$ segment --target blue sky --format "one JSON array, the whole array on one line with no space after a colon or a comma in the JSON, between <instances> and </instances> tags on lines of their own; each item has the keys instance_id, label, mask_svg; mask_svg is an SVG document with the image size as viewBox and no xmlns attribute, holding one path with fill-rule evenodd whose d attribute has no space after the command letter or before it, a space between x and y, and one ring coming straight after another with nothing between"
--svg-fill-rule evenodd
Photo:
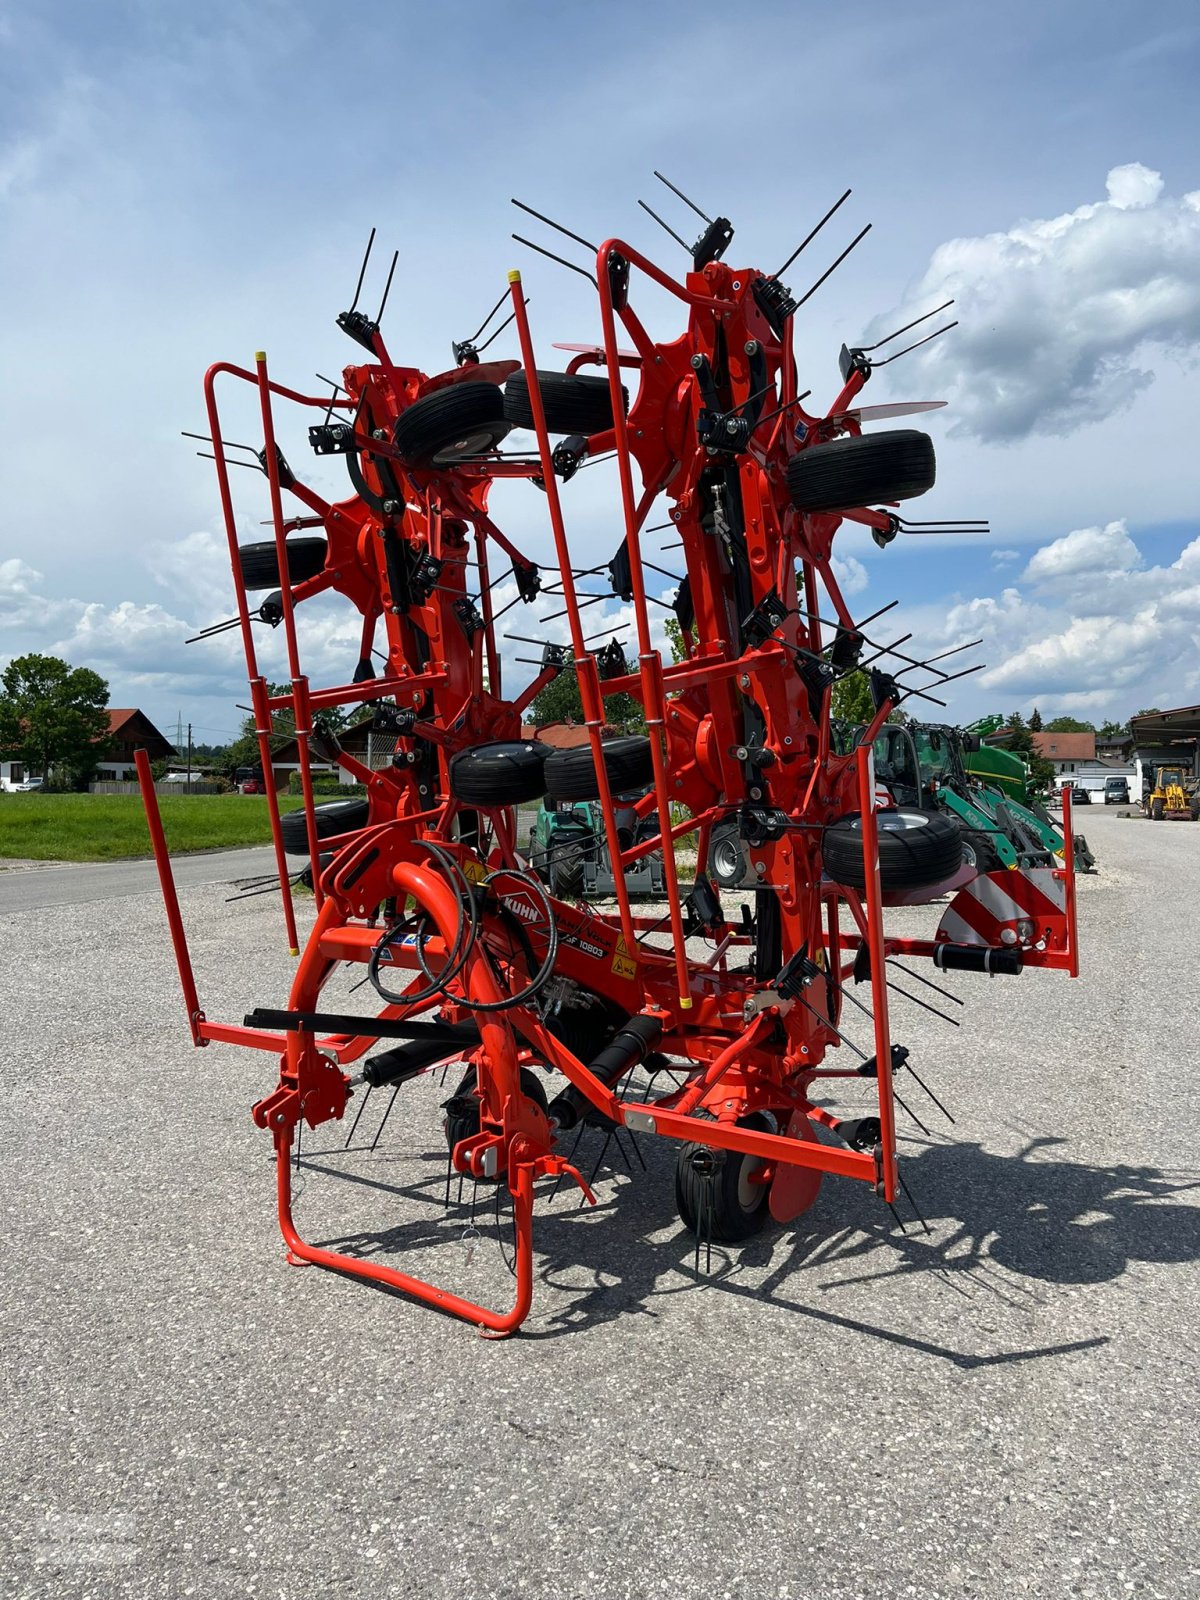
<instances>
[{"instance_id":1,"label":"blue sky","mask_svg":"<svg viewBox=\"0 0 1200 1600\"><path fill-rule=\"evenodd\" d=\"M1200 339L1200 148L1196 106L1200 21L1195 5L1006 4L708 5L370 4L44 3L0 6L0 290L3 294L4 521L0 524L0 657L50 648L109 676L114 704L140 704L162 727L190 717L202 738L233 733L245 687L232 646L182 646L187 634L231 611L211 469L177 433L202 426L200 379L209 362L267 348L277 378L336 372L355 352L332 321L348 300L368 229L402 255L385 326L396 357L437 371L502 290L507 267L522 266L543 361L552 339L594 338L598 321L588 285L513 245L513 193L593 237L621 233L677 267L683 258L636 206L657 166L738 227L729 259L773 269L846 186L855 194L808 256L813 278L867 220L873 231L797 322L803 379L825 401L836 391L836 350L951 286L963 325L939 344L878 374L866 399L948 398L932 421L940 483L911 515L992 517L992 535L977 541L901 540L883 553L854 532L838 540L856 602L871 612L891 598L931 649L983 633L988 670L957 689L951 711L1070 710L1099 717L1200 699L1200 544L1195 355ZM612 482L599 467L570 486L569 527L581 557L606 558L619 540ZM306 625L314 680L348 675L355 625L343 609L316 607ZM537 556L550 550L542 503L514 490L496 500L515 538ZM320 487L345 492L295 434L289 451ZM245 539L264 510L252 494L242 505Z\"/></svg>"}]
</instances>

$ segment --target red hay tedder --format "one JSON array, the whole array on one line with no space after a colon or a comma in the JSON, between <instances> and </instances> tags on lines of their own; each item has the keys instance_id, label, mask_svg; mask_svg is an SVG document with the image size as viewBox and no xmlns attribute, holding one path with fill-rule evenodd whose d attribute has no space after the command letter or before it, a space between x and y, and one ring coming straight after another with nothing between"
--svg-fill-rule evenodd
<instances>
[{"instance_id":1,"label":"red hay tedder","mask_svg":"<svg viewBox=\"0 0 1200 1600\"><path fill-rule=\"evenodd\" d=\"M733 227L708 217L681 282L618 238L593 247L600 336L559 371L538 369L519 273L491 315L509 305L522 360L483 361L474 339L454 345L456 367L433 377L393 363L375 320L353 308L337 320L369 358L346 369L332 400L281 386L259 353L252 370L219 362L205 377L207 412L264 773L270 774L272 713L293 713L304 807L282 822L273 785L266 786L288 944L300 958L286 1008L254 1010L241 1026L212 1022L201 1011L146 757L138 767L194 1044L236 1043L279 1059L278 1084L252 1110L275 1144L279 1221L290 1256L395 1287L496 1334L515 1331L531 1308L532 1212L538 1180L586 1182L561 1146L586 1121L677 1141L676 1206L698 1241L735 1241L809 1208L826 1173L865 1182L890 1206L899 1186L893 1080L912 1065L889 1035L889 970L896 957L969 972L1016 975L1029 966L1078 972L1069 792L1063 868L976 876L963 863L958 825L937 812L885 806L872 769L872 739L899 702L961 675L870 637L850 613L832 567L833 540L845 521L870 528L877 542L952 524L908 524L893 507L934 485L932 441L912 428L863 433L862 422L929 408L857 404L882 344L841 351L841 386L826 411L806 411L793 346L795 301L777 274L725 265ZM465 1072L444 1123L452 1171L511 1191L516 1244L516 1303L496 1311L384 1264L307 1244L293 1224L290 1155L301 1128L343 1118L352 1098L459 1060ZM555 899L520 850L515 808L540 798L599 801L616 882L615 907ZM217 387L229 381L257 389L274 540L240 545ZM316 689L302 671L295 611L322 590L344 595L363 616L360 660L350 683ZM562 493L580 466L615 456L624 538L606 568L575 564ZM543 640L534 678L515 694L503 689L493 591L509 565L518 603L565 606L571 646ZM550 581L488 516L489 492L499 478L529 479L551 522L557 568ZM278 401L308 409L313 450L345 458L353 494L331 504L298 479L276 444L274 411ZM558 673L576 673L589 742L555 752L521 735L522 713ZM663 661L647 586L649 514L663 505L682 579L673 603L684 659ZM368 702L395 755L378 771L312 731L315 710ZM868 669L876 717L851 748L829 712L836 680ZM595 573L633 610L637 663L610 636L586 634ZM376 1016L322 1010L325 981L345 962L360 965L382 1003ZM666 914L635 915L620 869L651 850L663 852ZM272 696L257 663L253 622L283 624L292 689ZM646 281L673 298L681 331L669 343L652 340L634 306ZM929 938L889 934L884 908L925 902L952 895ZM301 951L286 854L307 853L317 915ZM365 800L314 804L313 753L362 782ZM866 1080L878 1090L874 1115L842 1120L825 1106L839 1079ZM606 738L605 701L629 694L644 708L645 736ZM640 792L638 816L659 819L655 837L619 828L614 798ZM847 998L872 1034L869 1056L841 1030ZM694 834L697 872L681 883L674 845ZM513 427L533 433L536 454L499 449Z\"/></svg>"}]
</instances>

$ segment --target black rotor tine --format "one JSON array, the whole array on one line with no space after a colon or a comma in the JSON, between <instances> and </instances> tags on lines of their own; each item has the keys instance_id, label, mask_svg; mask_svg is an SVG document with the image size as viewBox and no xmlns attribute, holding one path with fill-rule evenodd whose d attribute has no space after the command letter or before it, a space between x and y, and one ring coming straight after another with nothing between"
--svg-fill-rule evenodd
<instances>
[{"instance_id":1,"label":"black rotor tine","mask_svg":"<svg viewBox=\"0 0 1200 1600\"><path fill-rule=\"evenodd\" d=\"M907 1061L905 1064L909 1073L926 1094L942 1112L953 1126L956 1120L939 1098L930 1088Z\"/></svg>"},{"instance_id":2,"label":"black rotor tine","mask_svg":"<svg viewBox=\"0 0 1200 1600\"><path fill-rule=\"evenodd\" d=\"M508 291L502 294L476 331L469 338L465 343L473 344L482 334L492 319L510 296Z\"/></svg>"},{"instance_id":3,"label":"black rotor tine","mask_svg":"<svg viewBox=\"0 0 1200 1600\"><path fill-rule=\"evenodd\" d=\"M899 1227L902 1233L907 1233L907 1229L895 1207L891 1202L885 1202L894 1219Z\"/></svg>"},{"instance_id":4,"label":"black rotor tine","mask_svg":"<svg viewBox=\"0 0 1200 1600\"><path fill-rule=\"evenodd\" d=\"M481 354L488 349L517 316L515 310L489 337L478 349L477 354ZM529 304L529 297L525 297L525 305Z\"/></svg>"},{"instance_id":5,"label":"black rotor tine","mask_svg":"<svg viewBox=\"0 0 1200 1600\"><path fill-rule=\"evenodd\" d=\"M783 274L836 212L850 195L852 191L849 187L827 212L776 272L771 276L775 279L780 278Z\"/></svg>"},{"instance_id":6,"label":"black rotor tine","mask_svg":"<svg viewBox=\"0 0 1200 1600\"><path fill-rule=\"evenodd\" d=\"M910 1190L901 1173L897 1170L897 1179L909 1203L927 1235L931 1234L931 1230L924 1216L917 1205Z\"/></svg>"},{"instance_id":7,"label":"black rotor tine","mask_svg":"<svg viewBox=\"0 0 1200 1600\"><path fill-rule=\"evenodd\" d=\"M958 326L957 318L949 324L900 351L880 361L875 361L871 363L872 368L882 367L896 360Z\"/></svg>"},{"instance_id":8,"label":"black rotor tine","mask_svg":"<svg viewBox=\"0 0 1200 1600\"><path fill-rule=\"evenodd\" d=\"M363 1096L343 1148L347 1150L350 1146L372 1091L372 1086L368 1085Z\"/></svg>"},{"instance_id":9,"label":"black rotor tine","mask_svg":"<svg viewBox=\"0 0 1200 1600\"><path fill-rule=\"evenodd\" d=\"M587 1187L591 1190L606 1153L612 1134L612 1128L606 1134L605 1138L595 1164L587 1181ZM586 1194L581 1194L580 1209L586 1202L587 1198Z\"/></svg>"},{"instance_id":10,"label":"black rotor tine","mask_svg":"<svg viewBox=\"0 0 1200 1600\"><path fill-rule=\"evenodd\" d=\"M960 1023L937 1008L913 995L890 980L885 979L888 988L935 1015L956 1027L961 1027Z\"/></svg>"},{"instance_id":11,"label":"black rotor tine","mask_svg":"<svg viewBox=\"0 0 1200 1600\"><path fill-rule=\"evenodd\" d=\"M895 1100L926 1136L932 1137L931 1131L911 1109L897 1092L893 1082L892 1089L892 1095Z\"/></svg>"},{"instance_id":12,"label":"black rotor tine","mask_svg":"<svg viewBox=\"0 0 1200 1600\"><path fill-rule=\"evenodd\" d=\"M582 1121L578 1127L575 1138L566 1159L568 1164L573 1163L576 1151L581 1140L585 1125ZM548 1199L553 1200L563 1180L565 1170L559 1172L554 1185Z\"/></svg>"},{"instance_id":13,"label":"black rotor tine","mask_svg":"<svg viewBox=\"0 0 1200 1600\"><path fill-rule=\"evenodd\" d=\"M379 1125L374 1139L370 1147L372 1153L376 1148L391 1110L395 1103L401 1085L395 1085L391 1098Z\"/></svg>"},{"instance_id":14,"label":"black rotor tine","mask_svg":"<svg viewBox=\"0 0 1200 1600\"><path fill-rule=\"evenodd\" d=\"M856 346L855 348L865 354L877 349L946 309L955 302L952 298L941 305L925 313L883 338L868 346Z\"/></svg>"},{"instance_id":15,"label":"black rotor tine","mask_svg":"<svg viewBox=\"0 0 1200 1600\"><path fill-rule=\"evenodd\" d=\"M396 249L393 256L380 305L379 310L375 319L377 325L381 323L398 261L399 251Z\"/></svg>"},{"instance_id":16,"label":"black rotor tine","mask_svg":"<svg viewBox=\"0 0 1200 1600\"><path fill-rule=\"evenodd\" d=\"M633 1170L632 1165L625 1151L623 1143L620 1137L620 1129L614 1126L613 1133L613 1139L617 1149L628 1171L632 1174Z\"/></svg>"},{"instance_id":17,"label":"black rotor tine","mask_svg":"<svg viewBox=\"0 0 1200 1600\"><path fill-rule=\"evenodd\" d=\"M946 998L961 1006L965 1004L962 998L950 991L926 978L922 975L900 964L895 957L889 957L890 964L907 975L927 985Z\"/></svg>"},{"instance_id":18,"label":"black rotor tine","mask_svg":"<svg viewBox=\"0 0 1200 1600\"><path fill-rule=\"evenodd\" d=\"M713 219L707 216L687 195L655 168L652 174L660 181L707 223L712 224Z\"/></svg>"},{"instance_id":19,"label":"black rotor tine","mask_svg":"<svg viewBox=\"0 0 1200 1600\"><path fill-rule=\"evenodd\" d=\"M598 283L594 276L583 268L572 262L527 239L523 236L514 233L510 236L516 241L586 278L598 291Z\"/></svg>"},{"instance_id":20,"label":"black rotor tine","mask_svg":"<svg viewBox=\"0 0 1200 1600\"><path fill-rule=\"evenodd\" d=\"M513 197L510 202L515 206L545 223L561 233L587 248L593 255L597 255L599 247L562 225L523 202Z\"/></svg>"},{"instance_id":21,"label":"black rotor tine","mask_svg":"<svg viewBox=\"0 0 1200 1600\"><path fill-rule=\"evenodd\" d=\"M641 207L682 247L689 256L692 254L692 247L672 228L643 200L639 199L637 203Z\"/></svg>"},{"instance_id":22,"label":"black rotor tine","mask_svg":"<svg viewBox=\"0 0 1200 1600\"><path fill-rule=\"evenodd\" d=\"M871 229L873 225L868 223L835 260L831 265L800 299L795 306L798 311L823 284L861 241Z\"/></svg>"},{"instance_id":23,"label":"black rotor tine","mask_svg":"<svg viewBox=\"0 0 1200 1600\"><path fill-rule=\"evenodd\" d=\"M356 309L363 285L366 271L376 234L376 228L372 227L362 262L353 300L348 314L352 314Z\"/></svg>"}]
</instances>

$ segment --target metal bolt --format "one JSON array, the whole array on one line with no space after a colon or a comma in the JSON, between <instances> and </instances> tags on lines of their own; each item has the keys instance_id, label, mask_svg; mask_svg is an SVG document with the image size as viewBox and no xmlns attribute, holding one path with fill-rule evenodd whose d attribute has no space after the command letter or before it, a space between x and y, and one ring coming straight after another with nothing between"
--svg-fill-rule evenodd
<instances>
[{"instance_id":1,"label":"metal bolt","mask_svg":"<svg viewBox=\"0 0 1200 1600\"><path fill-rule=\"evenodd\" d=\"M747 355L752 356L758 353L760 346L757 340L752 339L745 342L744 350Z\"/></svg>"},{"instance_id":2,"label":"metal bolt","mask_svg":"<svg viewBox=\"0 0 1200 1600\"><path fill-rule=\"evenodd\" d=\"M739 678L740 687L745 688L749 688L750 684L750 679L748 674L742 674Z\"/></svg>"},{"instance_id":3,"label":"metal bolt","mask_svg":"<svg viewBox=\"0 0 1200 1600\"><path fill-rule=\"evenodd\" d=\"M386 440L387 436L387 431L382 428L373 429L372 437L377 440Z\"/></svg>"},{"instance_id":4,"label":"metal bolt","mask_svg":"<svg viewBox=\"0 0 1200 1600\"><path fill-rule=\"evenodd\" d=\"M783 741L786 746L792 746L793 741L791 736L785 736Z\"/></svg>"},{"instance_id":5,"label":"metal bolt","mask_svg":"<svg viewBox=\"0 0 1200 1600\"><path fill-rule=\"evenodd\" d=\"M691 358L691 365L694 370L700 370L704 364L704 356L697 354Z\"/></svg>"}]
</instances>

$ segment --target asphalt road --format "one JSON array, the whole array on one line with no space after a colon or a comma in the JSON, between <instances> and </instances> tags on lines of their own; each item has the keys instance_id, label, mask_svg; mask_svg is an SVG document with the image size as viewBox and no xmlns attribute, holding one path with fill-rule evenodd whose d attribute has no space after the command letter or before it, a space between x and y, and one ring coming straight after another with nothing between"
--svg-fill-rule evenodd
<instances>
[{"instance_id":1,"label":"asphalt road","mask_svg":"<svg viewBox=\"0 0 1200 1600\"><path fill-rule=\"evenodd\" d=\"M0 917L17 910L45 910L158 893L158 876L153 859L41 866L29 862L10 866L0 861ZM274 849L267 847L179 855L173 859L173 871L179 890L215 885L275 872Z\"/></svg>"},{"instance_id":2,"label":"asphalt road","mask_svg":"<svg viewBox=\"0 0 1200 1600\"><path fill-rule=\"evenodd\" d=\"M247 1107L274 1083L270 1057L187 1045L159 901L138 883L48 918L37 886L0 920L4 1062L3 1410L0 1593L7 1597L504 1597L748 1597L784 1600L914 1597L1200 1597L1196 1355L1200 1334L1200 1115L1191 1089L1200 1016L1194 954L1200 934L1200 828L1127 821L1099 810L1085 819L1104 872L1081 883L1084 977L959 978L961 1030L896 997L892 1029L958 1120L951 1128L909 1081L904 1095L932 1132L906 1124L903 1171L932 1231L904 1231L862 1186L828 1179L812 1212L697 1271L672 1207L672 1149L643 1139L646 1173L607 1153L593 1213L566 1192L538 1207L535 1309L521 1337L497 1344L406 1300L284 1261L271 1212L271 1162ZM436 1082L406 1088L374 1153L338 1153L336 1135L312 1140L297 1218L310 1237L400 1261L500 1304L511 1289L486 1201L445 1211ZM216 1018L284 998L290 966L269 897L226 908L216 883L183 890L204 1006ZM368 1104L355 1146L369 1144L382 1106ZM602 1138L591 1133L577 1154L588 1170Z\"/></svg>"}]
</instances>

